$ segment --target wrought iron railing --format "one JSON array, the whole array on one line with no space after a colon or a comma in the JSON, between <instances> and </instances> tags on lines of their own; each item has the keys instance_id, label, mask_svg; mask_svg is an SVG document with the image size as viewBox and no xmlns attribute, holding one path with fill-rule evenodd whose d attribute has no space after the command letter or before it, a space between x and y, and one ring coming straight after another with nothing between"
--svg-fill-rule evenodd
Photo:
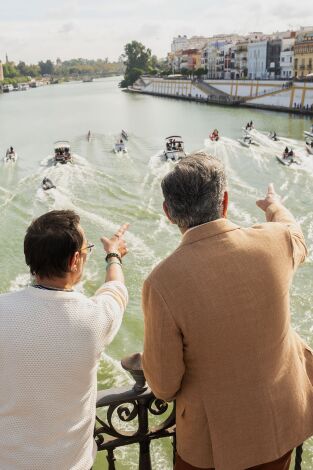
<instances>
[{"instance_id":1,"label":"wrought iron railing","mask_svg":"<svg viewBox=\"0 0 313 470\"><path fill-rule=\"evenodd\" d=\"M164 438L171 438L173 450L173 466L175 462L176 441L175 426L175 404L170 404L156 398L146 384L142 368L140 354L135 354L121 361L124 369L130 373L135 381L133 387L124 387L105 390L98 392L96 425L94 435L99 451L107 451L108 470L116 470L115 464L116 458L114 453L117 448L135 444L139 444L138 470L152 470L150 451L150 445L153 440ZM294 470L301 470L303 445L297 447L295 454ZM157 425L152 421L155 416L164 417L162 422ZM129 430L129 423L135 423L135 429Z\"/></svg>"},{"instance_id":2,"label":"wrought iron railing","mask_svg":"<svg viewBox=\"0 0 313 470\"><path fill-rule=\"evenodd\" d=\"M98 392L96 426L94 435L99 451L107 451L108 470L115 470L115 464L116 458L114 453L117 448L135 444L139 444L138 470L152 470L150 452L150 445L153 440L164 438L172 438L173 452L173 463L175 458L176 443L175 438L175 405L167 403L156 398L146 384L141 365L141 354L136 354L123 360L121 365L131 374L135 381L134 386L111 389ZM155 424L156 416L164 418L161 423Z\"/></svg>"}]
</instances>

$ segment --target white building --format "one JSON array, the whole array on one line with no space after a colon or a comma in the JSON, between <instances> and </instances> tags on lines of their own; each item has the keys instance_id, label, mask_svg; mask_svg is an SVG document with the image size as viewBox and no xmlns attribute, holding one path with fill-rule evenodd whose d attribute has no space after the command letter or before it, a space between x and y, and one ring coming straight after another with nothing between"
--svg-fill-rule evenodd
<instances>
[{"instance_id":1,"label":"white building","mask_svg":"<svg viewBox=\"0 0 313 470\"><path fill-rule=\"evenodd\" d=\"M175 54L175 53L179 51L188 49L189 47L189 43L188 39L186 35L181 36L180 34L178 37L174 37L172 41L171 48L171 52Z\"/></svg>"},{"instance_id":2,"label":"white building","mask_svg":"<svg viewBox=\"0 0 313 470\"><path fill-rule=\"evenodd\" d=\"M267 59L267 41L259 41L261 42L248 43L248 77L250 79L267 79L267 71L266 67Z\"/></svg>"},{"instance_id":3,"label":"white building","mask_svg":"<svg viewBox=\"0 0 313 470\"><path fill-rule=\"evenodd\" d=\"M291 38L287 39L283 39L282 42L282 48L280 56L280 60L281 78L286 79L290 79L294 77L294 50L295 38Z\"/></svg>"}]
</instances>

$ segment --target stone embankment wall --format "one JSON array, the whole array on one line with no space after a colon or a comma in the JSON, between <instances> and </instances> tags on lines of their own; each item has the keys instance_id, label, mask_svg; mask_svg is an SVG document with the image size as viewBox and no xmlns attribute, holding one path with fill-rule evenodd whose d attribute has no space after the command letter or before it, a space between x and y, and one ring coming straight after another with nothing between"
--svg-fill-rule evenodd
<instances>
[{"instance_id":1,"label":"stone embankment wall","mask_svg":"<svg viewBox=\"0 0 313 470\"><path fill-rule=\"evenodd\" d=\"M141 77L134 85L130 91L138 92L162 96L168 96L195 100L220 102L222 105L226 100L229 104L234 103L249 106L264 108L313 114L313 82L296 82L292 83L284 81L240 80L205 80L200 82L184 79L168 79L145 77Z\"/></svg>"}]
</instances>

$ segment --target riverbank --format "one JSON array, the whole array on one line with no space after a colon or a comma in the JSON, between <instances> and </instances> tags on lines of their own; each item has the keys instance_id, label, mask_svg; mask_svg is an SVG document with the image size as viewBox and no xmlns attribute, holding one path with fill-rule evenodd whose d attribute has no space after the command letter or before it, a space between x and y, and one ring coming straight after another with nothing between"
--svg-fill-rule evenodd
<instances>
[{"instance_id":1,"label":"riverbank","mask_svg":"<svg viewBox=\"0 0 313 470\"><path fill-rule=\"evenodd\" d=\"M199 102L207 104L216 104L226 106L237 106L246 107L304 115L313 116L313 83L303 82L297 82L291 83L287 81L218 80L195 80L181 79L177 80L148 77L143 76L135 82L133 86L123 91L134 93L140 93L154 96L167 97Z\"/></svg>"}]
</instances>

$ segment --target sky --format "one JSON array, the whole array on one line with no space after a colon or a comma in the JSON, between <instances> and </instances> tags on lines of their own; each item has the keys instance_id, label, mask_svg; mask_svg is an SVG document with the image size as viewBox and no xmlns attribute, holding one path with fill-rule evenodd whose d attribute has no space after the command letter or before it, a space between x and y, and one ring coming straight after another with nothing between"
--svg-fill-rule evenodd
<instances>
[{"instance_id":1,"label":"sky","mask_svg":"<svg viewBox=\"0 0 313 470\"><path fill-rule=\"evenodd\" d=\"M4 60L7 52L10 60L32 63L48 59L55 61L59 56L62 60L78 57L93 59L108 57L110 61L117 60L122 53L124 45L131 40L138 40L151 49L159 57L165 57L170 48L172 38L178 34L210 36L221 33L245 33L253 31L262 31L266 33L313 25L312 0L235 0L120 0L0 0L0 60Z\"/></svg>"}]
</instances>

